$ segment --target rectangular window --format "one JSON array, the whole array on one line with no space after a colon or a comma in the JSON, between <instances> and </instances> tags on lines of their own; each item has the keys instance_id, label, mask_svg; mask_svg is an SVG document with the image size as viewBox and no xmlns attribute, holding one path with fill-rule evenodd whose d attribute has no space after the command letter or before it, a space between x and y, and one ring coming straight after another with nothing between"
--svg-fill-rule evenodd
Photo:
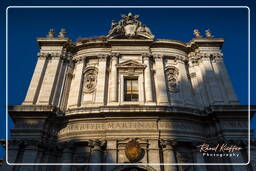
<instances>
[{"instance_id":1,"label":"rectangular window","mask_svg":"<svg viewBox=\"0 0 256 171\"><path fill-rule=\"evenodd\" d=\"M138 79L136 78L125 78L124 83L124 101L138 101Z\"/></svg>"}]
</instances>

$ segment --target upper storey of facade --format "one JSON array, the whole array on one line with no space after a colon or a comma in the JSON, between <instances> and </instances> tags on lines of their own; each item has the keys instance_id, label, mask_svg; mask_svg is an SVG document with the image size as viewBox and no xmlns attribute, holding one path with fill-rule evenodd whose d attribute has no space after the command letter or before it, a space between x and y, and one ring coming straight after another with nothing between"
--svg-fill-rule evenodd
<instances>
[{"instance_id":1,"label":"upper storey of facade","mask_svg":"<svg viewBox=\"0 0 256 171\"><path fill-rule=\"evenodd\" d=\"M171 107L175 106L193 108L203 108L212 105L228 105L239 104L234 91L224 64L221 49L224 39L215 37L206 29L206 37L201 37L199 30L194 30L194 38L187 43L175 40L165 39L156 39L150 29L139 20L139 16L130 13L127 15L122 15L120 22L113 21L108 35L95 38L81 38L76 43L65 37L65 30L61 30L58 37L54 37L54 31L50 30L47 37L37 39L40 47L38 61L25 99L22 105L53 105L59 107L64 110L71 110L77 108L90 108L92 113L95 107L112 107L111 110L118 110L122 113L122 107L128 106L141 107L145 110L150 110L150 107L154 106L158 107L167 106Z\"/></svg>"}]
</instances>

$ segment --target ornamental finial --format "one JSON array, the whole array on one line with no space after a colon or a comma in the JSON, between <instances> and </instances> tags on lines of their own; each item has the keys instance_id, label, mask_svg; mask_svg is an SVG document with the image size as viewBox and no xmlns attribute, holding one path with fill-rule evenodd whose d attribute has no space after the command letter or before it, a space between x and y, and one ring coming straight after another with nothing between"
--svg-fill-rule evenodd
<instances>
[{"instance_id":1,"label":"ornamental finial","mask_svg":"<svg viewBox=\"0 0 256 171\"><path fill-rule=\"evenodd\" d=\"M202 37L199 30L198 29L194 29L193 33L196 39L197 38L201 38Z\"/></svg>"},{"instance_id":2,"label":"ornamental finial","mask_svg":"<svg viewBox=\"0 0 256 171\"><path fill-rule=\"evenodd\" d=\"M65 34L67 33L65 29L63 27L59 33L58 37L61 38L65 38Z\"/></svg>"},{"instance_id":3,"label":"ornamental finial","mask_svg":"<svg viewBox=\"0 0 256 171\"><path fill-rule=\"evenodd\" d=\"M210 29L206 29L208 30L205 30L205 34L207 38L213 38L214 37L211 32Z\"/></svg>"},{"instance_id":4,"label":"ornamental finial","mask_svg":"<svg viewBox=\"0 0 256 171\"><path fill-rule=\"evenodd\" d=\"M49 38L54 38L55 30L54 29L50 29L47 36Z\"/></svg>"}]
</instances>

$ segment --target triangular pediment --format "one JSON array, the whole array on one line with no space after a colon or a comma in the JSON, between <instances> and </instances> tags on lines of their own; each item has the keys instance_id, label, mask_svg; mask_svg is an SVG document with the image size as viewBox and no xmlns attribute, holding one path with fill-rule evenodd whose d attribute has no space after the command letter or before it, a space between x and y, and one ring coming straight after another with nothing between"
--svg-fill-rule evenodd
<instances>
[{"instance_id":1,"label":"triangular pediment","mask_svg":"<svg viewBox=\"0 0 256 171\"><path fill-rule=\"evenodd\" d=\"M146 66L145 65L133 60L129 60L125 61L116 65L118 66L116 67L121 68L145 68Z\"/></svg>"}]
</instances>

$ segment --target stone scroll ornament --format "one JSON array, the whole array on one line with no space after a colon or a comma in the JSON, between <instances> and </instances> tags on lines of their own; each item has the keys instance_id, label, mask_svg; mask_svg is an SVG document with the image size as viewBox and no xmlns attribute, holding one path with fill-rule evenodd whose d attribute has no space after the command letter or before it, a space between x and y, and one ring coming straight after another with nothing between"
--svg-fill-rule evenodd
<instances>
[{"instance_id":1,"label":"stone scroll ornament","mask_svg":"<svg viewBox=\"0 0 256 171\"><path fill-rule=\"evenodd\" d=\"M167 68L166 70L166 74L167 80L168 90L171 92L178 92L179 90L177 83L177 79L178 75L179 74L177 69L173 68Z\"/></svg>"},{"instance_id":2,"label":"stone scroll ornament","mask_svg":"<svg viewBox=\"0 0 256 171\"><path fill-rule=\"evenodd\" d=\"M132 13L128 13L130 14L120 16L123 18L118 22L114 21L112 21L112 22L110 30L107 36L107 38L112 39L116 38L117 39L127 38L132 39L132 38L141 39L153 39L154 37L154 36L149 28L140 21L139 20L139 15L133 15Z\"/></svg>"},{"instance_id":3,"label":"stone scroll ornament","mask_svg":"<svg viewBox=\"0 0 256 171\"><path fill-rule=\"evenodd\" d=\"M83 88L83 92L88 93L90 93L94 91L96 87L97 81L97 72L95 68L89 68L85 70L84 75Z\"/></svg>"}]
</instances>

